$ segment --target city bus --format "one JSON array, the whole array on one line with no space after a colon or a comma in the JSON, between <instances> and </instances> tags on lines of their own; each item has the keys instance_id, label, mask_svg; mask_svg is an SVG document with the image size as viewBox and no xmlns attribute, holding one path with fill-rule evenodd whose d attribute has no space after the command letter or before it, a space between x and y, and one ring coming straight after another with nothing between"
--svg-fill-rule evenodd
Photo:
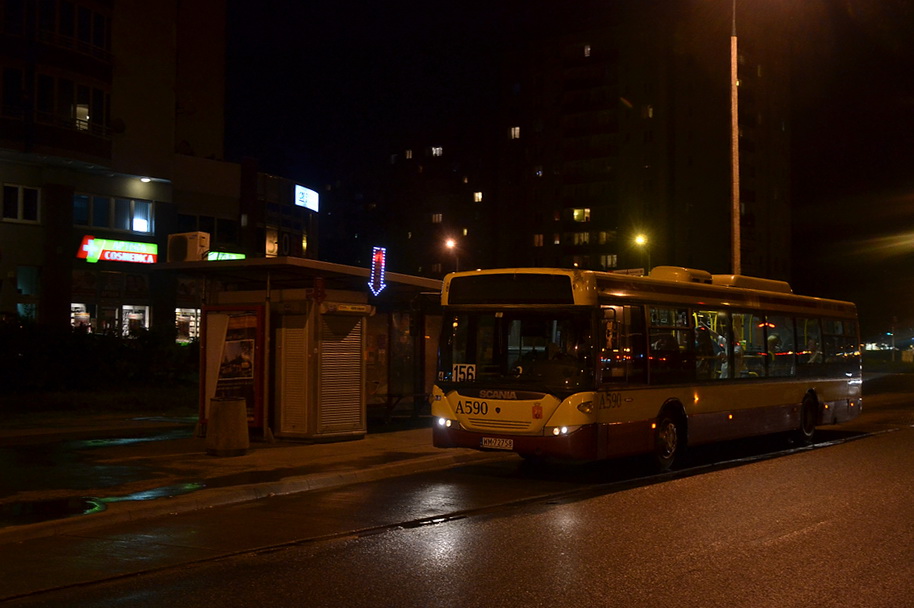
<instances>
[{"instance_id":1,"label":"city bus","mask_svg":"<svg viewBox=\"0 0 914 608\"><path fill-rule=\"evenodd\" d=\"M441 289L442 326L436 379L431 396L434 446L513 451L529 459L549 458L588 461L643 454L651 457L660 471L670 469L686 447L777 432L810 444L817 426L842 422L858 417L862 407L862 379L856 306L850 302L795 295L787 282L737 275L714 275L702 270L661 266L644 276L573 269L519 268L459 272L446 275Z\"/></svg>"}]
</instances>

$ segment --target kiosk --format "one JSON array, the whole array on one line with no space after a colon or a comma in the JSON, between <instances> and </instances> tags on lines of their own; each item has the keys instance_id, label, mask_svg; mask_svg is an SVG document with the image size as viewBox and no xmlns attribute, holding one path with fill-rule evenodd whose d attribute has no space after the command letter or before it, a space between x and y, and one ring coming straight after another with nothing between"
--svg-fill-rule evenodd
<instances>
[{"instance_id":1,"label":"kiosk","mask_svg":"<svg viewBox=\"0 0 914 608\"><path fill-rule=\"evenodd\" d=\"M432 381L440 316L437 302L441 281L389 272L381 283L368 269L299 258L264 258L256 259L168 263L168 269L201 281L202 312L201 316L200 421L205 426L212 406L226 399L245 399L249 428L262 429L264 436L323 441L358 439L366 434L369 407L376 408L386 420L397 405L412 403L414 414L426 403Z\"/></svg>"}]
</instances>

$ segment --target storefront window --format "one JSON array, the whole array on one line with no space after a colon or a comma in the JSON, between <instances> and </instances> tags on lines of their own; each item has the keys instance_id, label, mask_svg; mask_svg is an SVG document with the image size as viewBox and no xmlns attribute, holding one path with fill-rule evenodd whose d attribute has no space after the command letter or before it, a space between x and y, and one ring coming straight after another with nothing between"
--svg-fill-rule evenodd
<instances>
[{"instance_id":1,"label":"storefront window","mask_svg":"<svg viewBox=\"0 0 914 608\"><path fill-rule=\"evenodd\" d=\"M74 330L90 333L94 333L94 320L92 318L87 305L83 303L71 303L71 324Z\"/></svg>"},{"instance_id":2,"label":"storefront window","mask_svg":"<svg viewBox=\"0 0 914 608\"><path fill-rule=\"evenodd\" d=\"M176 325L176 341L179 343L187 343L199 338L200 309L190 308L177 308L175 311Z\"/></svg>"},{"instance_id":3,"label":"storefront window","mask_svg":"<svg viewBox=\"0 0 914 608\"><path fill-rule=\"evenodd\" d=\"M136 306L126 305L122 307L122 331L124 336L135 337L148 329L149 306Z\"/></svg>"},{"instance_id":4,"label":"storefront window","mask_svg":"<svg viewBox=\"0 0 914 608\"><path fill-rule=\"evenodd\" d=\"M391 341L390 384L392 390L395 394L404 395L414 393L414 384L415 380L413 362L414 358L413 337L411 330L411 315L407 313L391 313L390 337Z\"/></svg>"},{"instance_id":5,"label":"storefront window","mask_svg":"<svg viewBox=\"0 0 914 608\"><path fill-rule=\"evenodd\" d=\"M388 370L388 315L384 313L379 313L367 319L366 344L364 356L366 369L365 378L366 384L365 388L369 403L386 403L389 391L387 374Z\"/></svg>"}]
</instances>

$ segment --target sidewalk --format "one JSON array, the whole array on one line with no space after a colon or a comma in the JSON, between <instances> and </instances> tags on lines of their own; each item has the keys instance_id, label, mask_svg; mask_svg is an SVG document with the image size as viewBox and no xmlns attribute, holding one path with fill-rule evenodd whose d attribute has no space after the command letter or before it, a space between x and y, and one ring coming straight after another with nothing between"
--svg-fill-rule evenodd
<instances>
[{"instance_id":1,"label":"sidewalk","mask_svg":"<svg viewBox=\"0 0 914 608\"><path fill-rule=\"evenodd\" d=\"M148 518L279 495L370 481L506 456L469 450L442 450L433 447L430 420L421 420L423 428L371 433L362 439L330 443L305 443L283 440L272 442L252 441L246 455L231 457L210 456L206 452L205 439L193 436L194 419L149 417L124 414L61 419L23 420L0 429L0 451L22 455L17 473L0 484L0 545L120 522ZM56 509L63 515L29 523ZM60 454L46 459L46 453L60 449Z\"/></svg>"}]
</instances>

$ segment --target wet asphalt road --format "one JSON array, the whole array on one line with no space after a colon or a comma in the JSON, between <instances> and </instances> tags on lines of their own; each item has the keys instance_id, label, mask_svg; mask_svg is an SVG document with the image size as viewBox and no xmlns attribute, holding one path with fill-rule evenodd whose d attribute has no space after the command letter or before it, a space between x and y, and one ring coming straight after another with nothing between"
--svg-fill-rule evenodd
<instances>
[{"instance_id":1,"label":"wet asphalt road","mask_svg":"<svg viewBox=\"0 0 914 608\"><path fill-rule=\"evenodd\" d=\"M428 555L427 571L415 571L416 580L434 584L434 573L463 589L462 579L448 579L450 569L470 569L477 578L484 563L495 572L516 571L519 563L527 563L553 580L567 559L561 551L561 533L580 553L573 561L607 559L606 555L584 553L585 540L624 523L626 542L606 539L634 561L644 552L663 554L663 539L655 536L664 512L675 511L680 523L667 532L698 556L694 568L700 568L703 548L689 543L718 543L744 562L746 549L720 529L720 539L682 537L696 519L669 500L676 488L687 487L704 526L713 511L744 535L753 534L752 522L764 522L775 538L806 540L821 548L822 556L806 556L826 572L835 572L833 535L818 532L835 518L835 510L852 509L840 525L861 536L854 513L891 514L898 531L892 539L867 538L889 556L914 545L909 523L914 513L907 503L868 488L869 499L853 487L872 483L873 471L892 471L879 485L893 487L914 483L906 467L898 468L899 454L910 453L914 408L909 399L896 399L871 408L855 423L821 430L817 449L796 449L774 438L723 444L693 451L690 466L666 476L649 475L639 459L576 467L530 467L515 459L260 501L150 521L113 526L97 532L25 542L15 560L4 563L7 597L40 589L69 588L66 592L25 597L10 605L54 605L66 596L68 605L113 605L204 605L217 597L222 605L243 605L268 599L275 581L255 578L269 564L288 580L278 593L292 604L295 576L320 592L318 605L370 605L359 572L382 576L373 569L381 561L389 569L387 581L399 581L418 603L388 603L384 605L490 605L480 597L464 603L447 593L433 602L428 589L403 576L391 554L376 554L380 547L416 568L417 555ZM780 512L794 513L797 505L772 503L792 494L814 512L781 519ZM329 571L322 560L328 554L334 564L349 559L363 570ZM504 594L508 587L491 591L494 605L520 605ZM498 550L479 547L479 537L490 534L503 540ZM739 514L733 502L734 492L757 507ZM572 589L588 588L577 567L571 567ZM245 581L244 602L225 593ZM604 524L585 527L573 523L603 517ZM638 540L637 525L655 526L641 530L652 546ZM114 578L109 583L71 588L104 578ZM202 576L215 584L205 593L201 590ZM873 533L884 533L889 522L880 521ZM556 530L556 519L569 522L567 530ZM521 530L542 542L533 546ZM900 583L893 578L884 582L896 589ZM515 532L511 529L518 518L524 522ZM805 494L807 486L823 494ZM740 600L727 605L754 605ZM448 544L441 539L456 535Z\"/></svg>"}]
</instances>

